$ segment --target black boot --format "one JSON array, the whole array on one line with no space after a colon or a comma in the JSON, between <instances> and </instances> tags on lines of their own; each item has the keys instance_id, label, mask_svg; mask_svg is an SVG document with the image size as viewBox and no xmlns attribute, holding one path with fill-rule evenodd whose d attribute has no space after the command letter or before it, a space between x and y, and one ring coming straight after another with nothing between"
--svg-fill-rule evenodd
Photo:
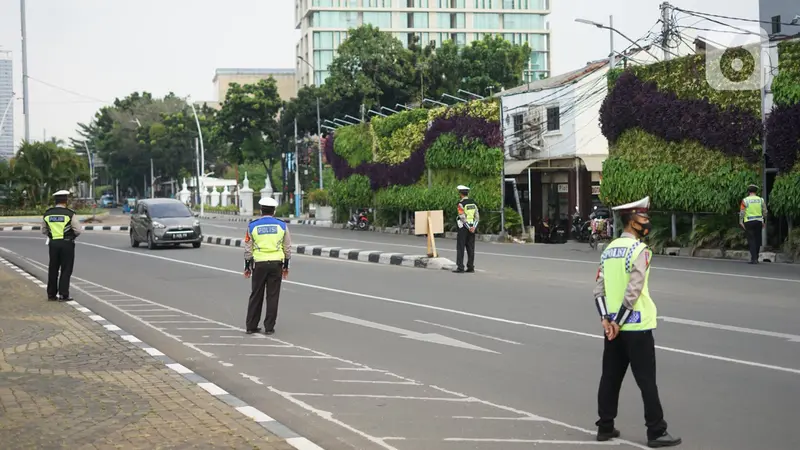
<instances>
[{"instance_id":1,"label":"black boot","mask_svg":"<svg viewBox=\"0 0 800 450\"><path fill-rule=\"evenodd\" d=\"M618 438L621 434L619 430L615 429L608 431L602 431L598 429L596 439L601 442L608 441L614 438Z\"/></svg>"},{"instance_id":2,"label":"black boot","mask_svg":"<svg viewBox=\"0 0 800 450\"><path fill-rule=\"evenodd\" d=\"M664 434L659 437L655 439L648 439L648 447L653 448L659 448L676 446L682 443L682 439L679 437L674 437L665 431Z\"/></svg>"}]
</instances>

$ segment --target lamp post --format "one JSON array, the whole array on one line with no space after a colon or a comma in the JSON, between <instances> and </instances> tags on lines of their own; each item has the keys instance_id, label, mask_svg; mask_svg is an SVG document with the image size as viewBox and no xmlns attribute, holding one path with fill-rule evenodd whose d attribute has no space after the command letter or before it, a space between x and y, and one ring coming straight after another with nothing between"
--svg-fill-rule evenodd
<instances>
[{"instance_id":1,"label":"lamp post","mask_svg":"<svg viewBox=\"0 0 800 450\"><path fill-rule=\"evenodd\" d=\"M321 189L323 189L323 175L322 150L321 131L320 108L320 102L319 95L317 95L316 100L316 107L318 135L318 165L319 187ZM302 57L298 55L298 59L308 65L312 70L312 76L315 71L314 66L307 61Z\"/></svg>"},{"instance_id":2,"label":"lamp post","mask_svg":"<svg viewBox=\"0 0 800 450\"><path fill-rule=\"evenodd\" d=\"M87 156L89 164L90 177L89 188L89 196L94 204L93 188L94 180L94 168L92 155L90 150L86 141L82 141L87 152Z\"/></svg>"},{"instance_id":3,"label":"lamp post","mask_svg":"<svg viewBox=\"0 0 800 450\"><path fill-rule=\"evenodd\" d=\"M605 25L601 23L588 20L584 19L576 18L575 22L592 25L598 28L607 29L611 32L618 34L640 50L643 51L652 57L657 61L660 59L654 55L647 50L640 46L638 43L616 29L611 25ZM611 42L612 47L610 52L611 56L610 55L612 63L614 56L613 43L613 36ZM609 18L613 20L611 16Z\"/></svg>"},{"instance_id":4,"label":"lamp post","mask_svg":"<svg viewBox=\"0 0 800 450\"><path fill-rule=\"evenodd\" d=\"M200 150L200 166L201 172L203 176L199 181L201 192L204 185L203 180L205 177L204 154L204 144L203 139L202 132L199 120L194 104L191 102L189 97L187 97L187 102L191 108L194 116L198 133L199 138ZM200 213L201 217L204 213L204 209L203 196L201 196L200 209Z\"/></svg>"}]
</instances>

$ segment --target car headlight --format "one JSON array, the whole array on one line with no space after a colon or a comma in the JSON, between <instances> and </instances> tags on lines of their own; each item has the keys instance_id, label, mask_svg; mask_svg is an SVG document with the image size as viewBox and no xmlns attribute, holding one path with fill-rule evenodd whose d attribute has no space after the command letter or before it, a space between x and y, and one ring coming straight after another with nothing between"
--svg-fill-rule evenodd
<instances>
[{"instance_id":1,"label":"car headlight","mask_svg":"<svg viewBox=\"0 0 800 450\"><path fill-rule=\"evenodd\" d=\"M194 227L198 227L200 226L200 222L199 220L195 220L193 224Z\"/></svg>"},{"instance_id":2,"label":"car headlight","mask_svg":"<svg viewBox=\"0 0 800 450\"><path fill-rule=\"evenodd\" d=\"M162 229L166 228L166 226L160 222L154 221L152 223L154 229Z\"/></svg>"}]
</instances>

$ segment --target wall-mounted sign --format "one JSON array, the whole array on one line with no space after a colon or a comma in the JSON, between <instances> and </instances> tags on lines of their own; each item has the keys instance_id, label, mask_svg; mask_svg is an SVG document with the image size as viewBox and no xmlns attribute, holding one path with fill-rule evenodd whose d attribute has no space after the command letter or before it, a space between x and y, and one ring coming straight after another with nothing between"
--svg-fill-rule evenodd
<instances>
[{"instance_id":1,"label":"wall-mounted sign","mask_svg":"<svg viewBox=\"0 0 800 450\"><path fill-rule=\"evenodd\" d=\"M600 193L600 186L592 186L592 195L599 195Z\"/></svg>"},{"instance_id":2,"label":"wall-mounted sign","mask_svg":"<svg viewBox=\"0 0 800 450\"><path fill-rule=\"evenodd\" d=\"M557 192L560 193L568 193L569 191L569 189L568 184L558 184L557 187Z\"/></svg>"}]
</instances>

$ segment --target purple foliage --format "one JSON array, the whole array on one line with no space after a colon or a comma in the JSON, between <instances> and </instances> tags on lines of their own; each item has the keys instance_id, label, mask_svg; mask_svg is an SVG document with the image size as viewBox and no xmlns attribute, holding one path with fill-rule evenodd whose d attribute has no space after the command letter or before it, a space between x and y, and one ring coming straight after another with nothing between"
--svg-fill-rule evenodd
<instances>
[{"instance_id":1,"label":"purple foliage","mask_svg":"<svg viewBox=\"0 0 800 450\"><path fill-rule=\"evenodd\" d=\"M766 123L767 151L769 157L782 174L791 171L797 161L800 150L800 104L796 104L789 106L778 106L773 109Z\"/></svg>"},{"instance_id":2,"label":"purple foliage","mask_svg":"<svg viewBox=\"0 0 800 450\"><path fill-rule=\"evenodd\" d=\"M654 82L643 82L630 72L625 72L619 78L611 91L602 104L600 121L603 134L613 143L627 130L636 127L668 141L694 140L709 148L717 149L727 155L743 157L747 162L754 163L760 160L760 154L754 149L761 141L763 128L759 119L746 110L733 106L722 108L711 103L706 99L679 99L675 93L660 92Z\"/></svg>"},{"instance_id":3,"label":"purple foliage","mask_svg":"<svg viewBox=\"0 0 800 450\"><path fill-rule=\"evenodd\" d=\"M461 138L479 139L483 144L489 147L502 147L502 135L499 123L464 115L459 115L448 118L440 118L435 120L432 125L426 132L423 142L418 149L412 152L409 158L398 164L393 165L382 163L364 163L354 168L350 167L346 160L338 155L333 150L334 134L326 140L324 149L325 155L331 166L337 179L341 180L355 174L364 175L370 179L372 189L376 190L394 185L414 185L425 172L425 155L428 149L442 134L452 133Z\"/></svg>"}]
</instances>

